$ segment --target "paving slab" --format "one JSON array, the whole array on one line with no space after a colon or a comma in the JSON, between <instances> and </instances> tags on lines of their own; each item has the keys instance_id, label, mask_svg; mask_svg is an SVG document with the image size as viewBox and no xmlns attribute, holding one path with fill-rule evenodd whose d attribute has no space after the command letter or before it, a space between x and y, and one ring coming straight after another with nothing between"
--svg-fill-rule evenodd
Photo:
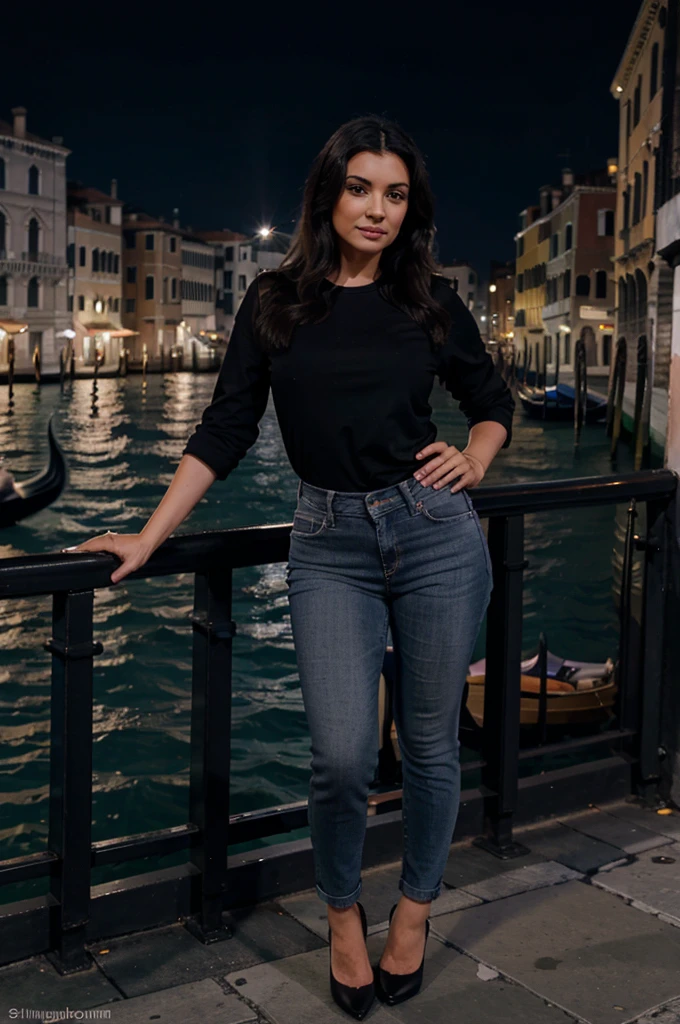
<instances>
[{"instance_id":1,"label":"paving slab","mask_svg":"<svg viewBox=\"0 0 680 1024\"><path fill-rule=\"evenodd\" d=\"M680 996L680 931L651 915L640 913L616 897L580 880L530 891L438 918L431 928L460 950L523 985L552 1004L592 1024L621 1024L656 1006Z\"/></svg>"},{"instance_id":2,"label":"paving slab","mask_svg":"<svg viewBox=\"0 0 680 1024\"><path fill-rule=\"evenodd\" d=\"M659 851L653 850L638 855L634 863L615 868L602 876L598 876L593 879L593 884L604 890L615 894L629 901L637 909L660 916L668 923L680 928L680 843L671 843ZM661 859L673 861L672 863L656 862Z\"/></svg>"},{"instance_id":3,"label":"paving slab","mask_svg":"<svg viewBox=\"0 0 680 1024\"><path fill-rule=\"evenodd\" d=\"M618 848L629 854L636 854L672 842L671 838L652 831L632 822L612 815L595 808L579 814L558 819L568 827L583 834L591 836Z\"/></svg>"},{"instance_id":4,"label":"paving slab","mask_svg":"<svg viewBox=\"0 0 680 1024\"><path fill-rule=\"evenodd\" d=\"M443 880L448 887L469 889L470 883L475 883L515 869L521 866L547 862L547 858L533 851L519 857L503 859L470 843L461 843L452 847L444 871Z\"/></svg>"},{"instance_id":5,"label":"paving slab","mask_svg":"<svg viewBox=\"0 0 680 1024\"><path fill-rule=\"evenodd\" d=\"M559 822L552 822L546 825L516 832L515 837L534 852L585 874L590 874L618 861L621 857L622 852L620 848L588 835L576 831Z\"/></svg>"},{"instance_id":6,"label":"paving slab","mask_svg":"<svg viewBox=\"0 0 680 1024\"><path fill-rule=\"evenodd\" d=\"M555 861L547 861L543 863L525 865L484 880L467 885L463 891L486 901L502 899L515 894L582 878L583 874Z\"/></svg>"},{"instance_id":7,"label":"paving slab","mask_svg":"<svg viewBox=\"0 0 680 1024\"><path fill-rule=\"evenodd\" d=\"M233 929L233 937L206 946L179 923L164 928L145 931L90 945L89 950L108 977L128 998L221 975L228 971L316 948L321 942L298 922L286 914L274 903L264 903L250 908L224 913L224 919Z\"/></svg>"},{"instance_id":8,"label":"paving slab","mask_svg":"<svg viewBox=\"0 0 680 1024\"><path fill-rule=\"evenodd\" d=\"M213 978L172 987L163 991L150 993L121 1001L111 1010L111 1020L116 1024L147 1024L152 1021L162 1024L219 1024L248 1024L258 1021L258 1014L234 993L226 992Z\"/></svg>"},{"instance_id":9,"label":"paving slab","mask_svg":"<svg viewBox=\"0 0 680 1024\"><path fill-rule=\"evenodd\" d=\"M479 972L480 965L470 958L435 940L431 932L426 951L423 984L418 995L396 1007L387 1007L376 999L366 1019L373 1024L449 1024L452 1020L472 1024L571 1024L571 1018L525 989L499 977L495 972ZM329 984L329 954L327 950L319 950L228 974L225 980L260 1010L272 1024L335 1024L348 1020L347 1016L332 1000ZM386 934L370 936L367 943L372 964L379 958Z\"/></svg>"},{"instance_id":10,"label":"paving slab","mask_svg":"<svg viewBox=\"0 0 680 1024\"><path fill-rule=\"evenodd\" d=\"M654 809L645 807L640 804L627 801L617 801L616 803L601 805L598 809L606 813L676 841L680 841L680 813L671 809L671 813L660 814Z\"/></svg>"},{"instance_id":11,"label":"paving slab","mask_svg":"<svg viewBox=\"0 0 680 1024\"><path fill-rule=\"evenodd\" d=\"M0 968L0 1020L10 1019L9 1014L12 1009L58 1010L68 1006L80 1009L85 1009L122 999L121 995L94 963L87 971L65 976L60 975L50 962L40 955ZM19 1013L16 1019L22 1019Z\"/></svg>"}]
</instances>

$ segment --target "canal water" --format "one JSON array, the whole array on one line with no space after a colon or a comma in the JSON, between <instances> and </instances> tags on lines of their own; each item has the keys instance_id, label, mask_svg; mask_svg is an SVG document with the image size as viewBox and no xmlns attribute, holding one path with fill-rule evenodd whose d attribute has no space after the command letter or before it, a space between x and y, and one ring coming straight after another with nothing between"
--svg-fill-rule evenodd
<instances>
[{"instance_id":1,"label":"canal water","mask_svg":"<svg viewBox=\"0 0 680 1024\"><path fill-rule=\"evenodd\" d=\"M5 416L6 390L0 391L0 449L18 480L38 471L47 461L47 424L51 413L71 470L69 486L54 505L20 525L0 531L0 557L55 552L103 531L138 532L172 480L186 440L213 393L214 375L150 376L145 392L140 377L100 380L95 414L92 405L92 383L81 379L67 386L22 384L15 388L15 415ZM125 582L95 594L95 630L105 652L94 660L93 840L185 823L188 818L192 575ZM239 628L234 643L231 814L307 798L309 745L288 612L284 563L235 570L233 616ZM540 631L546 632L550 650L565 657L601 661L617 653L618 629L611 582L616 510L612 507L527 516L523 655L535 652ZM0 860L45 849L48 825L50 694L50 657L41 645L50 635L51 598L0 602ZM298 480L287 461L271 400L256 444L226 482L217 481L178 532L291 522ZM574 452L571 426L530 421L517 409L512 446L499 454L484 483L492 484L611 473L604 427L585 427L579 452ZM436 383L432 403L440 439L463 446L466 424L448 393ZM150 865L134 862L124 868L97 869L93 882L123 876ZM625 448L617 469L633 469ZM25 888L25 892L43 892L43 880ZM164 867L184 858L180 856L156 862ZM482 633L475 656L484 656Z\"/></svg>"}]
</instances>

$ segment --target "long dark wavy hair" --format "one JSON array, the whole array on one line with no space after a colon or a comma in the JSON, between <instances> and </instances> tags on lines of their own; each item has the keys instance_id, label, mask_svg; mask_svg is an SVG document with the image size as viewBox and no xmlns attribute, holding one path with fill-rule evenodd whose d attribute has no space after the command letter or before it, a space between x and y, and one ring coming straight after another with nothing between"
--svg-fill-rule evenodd
<instances>
[{"instance_id":1,"label":"long dark wavy hair","mask_svg":"<svg viewBox=\"0 0 680 1024\"><path fill-rule=\"evenodd\" d=\"M320 323L331 311L331 291L323 282L341 268L338 236L332 224L333 209L345 186L348 161L357 153L368 151L378 154L390 152L400 157L408 169L410 182L407 211L396 239L381 252L378 288L383 297L409 315L427 331L433 344L443 345L451 323L450 313L432 296L432 274L438 271L431 251L434 234L434 202L423 157L413 140L395 123L373 114L349 120L336 130L314 160L305 185L301 215L287 253L277 270L263 274L268 279L254 327L261 343L267 349L288 347L295 326L307 323Z\"/></svg>"}]
</instances>

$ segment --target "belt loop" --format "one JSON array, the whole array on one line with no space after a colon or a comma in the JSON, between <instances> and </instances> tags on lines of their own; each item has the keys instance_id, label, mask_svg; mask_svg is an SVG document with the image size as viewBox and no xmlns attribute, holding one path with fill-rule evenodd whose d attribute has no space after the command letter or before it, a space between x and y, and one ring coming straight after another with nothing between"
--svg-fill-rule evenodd
<instances>
[{"instance_id":1,"label":"belt loop","mask_svg":"<svg viewBox=\"0 0 680 1024\"><path fill-rule=\"evenodd\" d=\"M302 491L302 480L300 477L297 490L297 501L299 505Z\"/></svg>"},{"instance_id":2,"label":"belt loop","mask_svg":"<svg viewBox=\"0 0 680 1024\"><path fill-rule=\"evenodd\" d=\"M335 526L335 522L332 505L334 496L336 492L333 490L327 490L326 504L327 520L327 525L331 528Z\"/></svg>"},{"instance_id":3,"label":"belt loop","mask_svg":"<svg viewBox=\"0 0 680 1024\"><path fill-rule=\"evenodd\" d=\"M397 485L408 508L411 516L415 516L418 512L415 499L410 489L409 480L405 480L398 483Z\"/></svg>"}]
</instances>

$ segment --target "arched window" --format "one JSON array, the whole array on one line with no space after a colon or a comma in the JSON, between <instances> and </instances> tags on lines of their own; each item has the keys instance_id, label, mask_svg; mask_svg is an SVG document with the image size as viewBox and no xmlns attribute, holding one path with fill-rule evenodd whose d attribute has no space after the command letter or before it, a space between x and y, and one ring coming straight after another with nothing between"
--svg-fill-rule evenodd
<instances>
[{"instance_id":1,"label":"arched window","mask_svg":"<svg viewBox=\"0 0 680 1024\"><path fill-rule=\"evenodd\" d=\"M28 229L28 256L29 260L37 261L38 257L40 240L40 227L37 218L33 217L29 222Z\"/></svg>"},{"instance_id":2,"label":"arched window","mask_svg":"<svg viewBox=\"0 0 680 1024\"><path fill-rule=\"evenodd\" d=\"M6 219L4 214L0 211L0 254L2 254L0 258L4 258L4 254L6 250Z\"/></svg>"},{"instance_id":3,"label":"arched window","mask_svg":"<svg viewBox=\"0 0 680 1024\"><path fill-rule=\"evenodd\" d=\"M7 277L3 275L4 276L0 276L0 307L7 306L8 304L8 286Z\"/></svg>"},{"instance_id":4,"label":"arched window","mask_svg":"<svg viewBox=\"0 0 680 1024\"><path fill-rule=\"evenodd\" d=\"M589 275L582 275L584 274L576 276L576 296L589 296L590 292L590 279Z\"/></svg>"},{"instance_id":5,"label":"arched window","mask_svg":"<svg viewBox=\"0 0 680 1024\"><path fill-rule=\"evenodd\" d=\"M92 272L99 272L100 261L99 260L99 249L95 247L92 251Z\"/></svg>"},{"instance_id":6,"label":"arched window","mask_svg":"<svg viewBox=\"0 0 680 1024\"><path fill-rule=\"evenodd\" d=\"M145 298L148 300L154 300L154 279L153 275L147 275L145 282Z\"/></svg>"},{"instance_id":7,"label":"arched window","mask_svg":"<svg viewBox=\"0 0 680 1024\"><path fill-rule=\"evenodd\" d=\"M573 245L573 225L571 222L566 225L565 230L565 239L564 246L566 252L571 249Z\"/></svg>"},{"instance_id":8,"label":"arched window","mask_svg":"<svg viewBox=\"0 0 680 1024\"><path fill-rule=\"evenodd\" d=\"M39 308L39 281L37 277L33 277L28 281L27 296L27 307L32 308Z\"/></svg>"},{"instance_id":9,"label":"arched window","mask_svg":"<svg viewBox=\"0 0 680 1024\"><path fill-rule=\"evenodd\" d=\"M28 177L28 194L39 195L40 177L40 173L38 167L33 165L29 168Z\"/></svg>"},{"instance_id":10,"label":"arched window","mask_svg":"<svg viewBox=\"0 0 680 1024\"><path fill-rule=\"evenodd\" d=\"M6 189L6 171L5 160L2 158L0 158L0 189Z\"/></svg>"},{"instance_id":11,"label":"arched window","mask_svg":"<svg viewBox=\"0 0 680 1024\"><path fill-rule=\"evenodd\" d=\"M596 287L595 298L606 299L607 295L607 272L604 270L598 270L596 273Z\"/></svg>"},{"instance_id":12,"label":"arched window","mask_svg":"<svg viewBox=\"0 0 680 1024\"><path fill-rule=\"evenodd\" d=\"M111 250L107 254L107 269L108 273L113 273L114 265L114 254Z\"/></svg>"}]
</instances>

